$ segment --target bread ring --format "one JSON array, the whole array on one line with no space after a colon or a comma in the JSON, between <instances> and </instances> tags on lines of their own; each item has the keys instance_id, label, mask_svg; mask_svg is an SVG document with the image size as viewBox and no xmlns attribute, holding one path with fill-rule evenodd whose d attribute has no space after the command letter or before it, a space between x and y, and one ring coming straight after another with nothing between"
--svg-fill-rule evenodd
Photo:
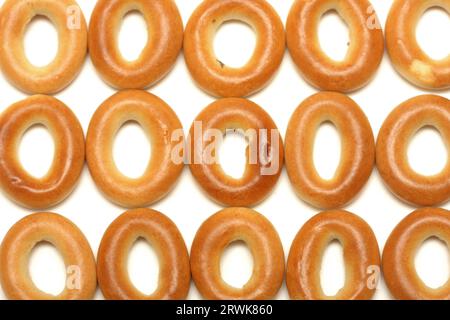
<instances>
[{"instance_id":1,"label":"bread ring","mask_svg":"<svg viewBox=\"0 0 450 320\"><path fill-rule=\"evenodd\" d=\"M375 161L375 145L374 138L369 121L361 109L353 100L346 96L338 93L324 92L314 95L305 100L297 109L290 120L286 136L286 166L289 177L299 197L316 207L329 209L341 207L349 203L364 186L372 173ZM314 138L320 125L328 121L332 122L337 128L340 133L342 141L342 154L340 163L334 176L331 180L326 180L320 177L315 167L313 158Z\"/></svg>"},{"instance_id":2,"label":"bread ring","mask_svg":"<svg viewBox=\"0 0 450 320\"><path fill-rule=\"evenodd\" d=\"M0 281L5 295L12 300L47 300L51 299L66 300L83 300L92 299L97 288L95 259L87 240L80 230L69 220L57 214L49 213L38 213L27 216L15 224L7 233L1 245L0 256ZM40 242L48 242L55 246L62 255L66 268L67 276L65 289L56 296L41 291L33 282L28 271L29 257L33 248Z\"/></svg>"},{"instance_id":3,"label":"bread ring","mask_svg":"<svg viewBox=\"0 0 450 320\"><path fill-rule=\"evenodd\" d=\"M416 29L418 23L424 12L433 7L438 6L445 10L450 16L450 1L446 0L421 1L409 0L395 0L392 6L387 20L386 29L386 41L388 52L394 67L402 76L412 83L420 87L428 89L446 89L450 88L450 53L446 58L439 60L435 60L429 57L422 49L418 43L416 36Z\"/></svg>"},{"instance_id":4,"label":"bread ring","mask_svg":"<svg viewBox=\"0 0 450 320\"><path fill-rule=\"evenodd\" d=\"M421 206L433 206L448 201L450 197L450 161L441 173L431 176L424 176L414 171L409 164L407 154L409 142L420 129L426 126L432 126L439 131L447 147L450 160L450 100L442 97L431 95L423 95L411 99L403 103L392 112L385 121L378 135L376 159L378 170L385 183L394 194L404 201Z\"/></svg>"},{"instance_id":5,"label":"bread ring","mask_svg":"<svg viewBox=\"0 0 450 320\"><path fill-rule=\"evenodd\" d=\"M368 0L296 0L290 11L287 21L287 44L291 55L300 72L309 83L322 90L345 92L351 92L363 87L369 82L377 70L382 60L384 52L384 41L383 34L376 15L371 4ZM350 30L350 42L346 57L341 61L336 61L330 58L321 48L318 35L318 27L321 17L330 10L335 10L346 22Z\"/></svg>"},{"instance_id":6,"label":"bread ring","mask_svg":"<svg viewBox=\"0 0 450 320\"><path fill-rule=\"evenodd\" d=\"M0 186L3 190L12 200L25 207L35 209L40 209L52 207L64 200L73 190L81 174L84 165L85 155L84 135L81 126L73 112L59 100L49 96L36 95L14 104L4 111L0 117ZM40 123L48 129L54 140L55 148L53 162L47 174L41 178L35 178L25 171L19 160L18 149L22 137L29 128Z\"/></svg>"},{"instance_id":7,"label":"bread ring","mask_svg":"<svg viewBox=\"0 0 450 320\"><path fill-rule=\"evenodd\" d=\"M359 217L346 211L331 211L318 214L307 222L298 233L293 242L290 251L287 264L287 288L292 299L315 300L335 299L342 300L370 300L374 294L380 275L380 257L378 245L375 235L369 225ZM325 248L334 240L338 240L343 248L345 263L345 285L336 295L331 297L324 294L320 281L320 268Z\"/></svg>"},{"instance_id":8,"label":"bread ring","mask_svg":"<svg viewBox=\"0 0 450 320\"><path fill-rule=\"evenodd\" d=\"M181 173L184 166L183 162L177 164L172 158L172 152L180 141L173 139L174 132L180 133L178 138L183 142L184 138L181 124L177 116L169 106L159 98L144 91L131 90L120 92L107 99L96 111L90 123L86 142L87 162L92 176L97 186L109 200L124 207L145 207L161 199L171 190ZM146 170L140 178L134 179L127 177L121 173L115 164L112 153L114 140L117 133L124 124L130 121L138 122L146 133L152 147L152 155Z\"/></svg>"},{"instance_id":9,"label":"bread ring","mask_svg":"<svg viewBox=\"0 0 450 320\"><path fill-rule=\"evenodd\" d=\"M190 287L190 269L188 252L182 236L174 223L168 218L159 212L148 209L135 209L125 213L118 218L109 226L102 239L99 249L97 270L99 285L106 299L119 300L141 300L148 299L154 300L173 299L180 300L186 298ZM152 245L158 255L161 267L159 278L158 287L152 295L145 295L135 288L130 280L127 269L127 259L132 246L141 237Z\"/></svg>"},{"instance_id":10,"label":"bread ring","mask_svg":"<svg viewBox=\"0 0 450 320\"><path fill-rule=\"evenodd\" d=\"M285 50L285 36L283 24L277 13L267 1L263 0L248 1L244 0L204 0L190 18L186 28L184 40L184 55L190 73L199 86L212 95L223 97L242 97L250 95L262 89L270 80L281 64ZM240 68L234 68L227 66L216 57L213 46L214 35L223 23L233 20L243 21L252 27L256 33L257 41L253 55L246 65Z\"/></svg>"},{"instance_id":11,"label":"bread ring","mask_svg":"<svg viewBox=\"0 0 450 320\"><path fill-rule=\"evenodd\" d=\"M262 215L250 209L242 208L228 208L217 213L204 222L198 231L193 242L191 252L191 264L192 276L197 288L205 299L224 300L233 300L237 299L248 300L267 300L273 298L281 287L284 275L284 255L282 245L278 234L270 222ZM248 283L242 288L235 288L225 283L220 274L220 259L225 248L235 241L244 241L252 252L254 263L253 273Z\"/></svg>"},{"instance_id":12,"label":"bread ring","mask_svg":"<svg viewBox=\"0 0 450 320\"><path fill-rule=\"evenodd\" d=\"M98 0L92 15L89 28L89 48L92 61L95 67L103 79L109 84L120 89L142 89L151 85L167 74L177 58L182 47L183 37L183 24L177 6L173 0L150 1L146 0ZM123 18L127 13L137 10L144 16L147 26L149 38L146 45L137 60L127 61L121 53L118 44L118 33Z\"/></svg>"},{"instance_id":13,"label":"bread ring","mask_svg":"<svg viewBox=\"0 0 450 320\"><path fill-rule=\"evenodd\" d=\"M450 243L450 212L444 209L432 208L423 208L414 212L409 215L397 225L387 240L383 253L383 272L385 281L391 293L396 299L407 300L450 300L450 282L437 289L430 288L422 281L417 272L415 266L415 258L418 250L424 241L432 237L438 237L448 244Z\"/></svg>"},{"instance_id":14,"label":"bread ring","mask_svg":"<svg viewBox=\"0 0 450 320\"><path fill-rule=\"evenodd\" d=\"M75 0L6 0L1 9L0 16L0 38L2 39L0 47L0 66L4 74L11 83L21 90L29 93L52 94L62 90L72 82L78 74L85 60L87 49L87 26L82 12ZM26 28L32 19L39 15L44 15L54 24L58 32L59 49L55 58L48 66L40 67L32 65L26 56L23 44L23 40Z\"/></svg>"},{"instance_id":15,"label":"bread ring","mask_svg":"<svg viewBox=\"0 0 450 320\"><path fill-rule=\"evenodd\" d=\"M283 147L281 137L275 124L269 115L259 106L251 101L239 98L227 98L213 102L198 115L191 128L189 138L190 148L190 169L199 184L212 199L227 206L252 206L264 200L274 187L280 175L283 164ZM246 151L247 161L245 172L241 178L235 179L224 172L216 156L217 155L218 139L225 135L227 130L242 130L249 143ZM217 132L221 137L213 135ZM267 158L267 151L270 153ZM212 155L211 159L207 158Z\"/></svg>"}]
</instances>

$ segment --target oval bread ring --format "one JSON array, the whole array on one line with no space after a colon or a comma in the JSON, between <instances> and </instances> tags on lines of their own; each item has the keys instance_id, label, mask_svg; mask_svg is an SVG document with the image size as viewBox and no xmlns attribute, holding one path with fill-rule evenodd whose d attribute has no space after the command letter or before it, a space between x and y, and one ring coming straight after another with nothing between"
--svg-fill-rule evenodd
<instances>
[{"instance_id":1,"label":"oval bread ring","mask_svg":"<svg viewBox=\"0 0 450 320\"><path fill-rule=\"evenodd\" d=\"M426 240L433 237L437 237L448 244L450 243L450 211L437 208L423 208L414 212L409 215L397 225L387 240L383 253L383 270L384 278L389 289L394 298L404 300L450 300L450 282L448 281L441 287L434 289L427 286L422 280L418 274L415 265L415 258L418 250Z\"/></svg>"},{"instance_id":2,"label":"oval bread ring","mask_svg":"<svg viewBox=\"0 0 450 320\"><path fill-rule=\"evenodd\" d=\"M74 189L83 169L85 158L85 144L83 130L78 120L71 110L60 101L50 96L37 95L26 99L12 105L1 114L0 119L0 186L7 196L22 206L32 209L42 209L52 207L64 200ZM25 132L33 126L39 124L45 126L53 137L55 148L52 164L46 175L41 178L33 177L25 170L20 161L18 153L20 142Z\"/></svg>"},{"instance_id":3,"label":"oval bread ring","mask_svg":"<svg viewBox=\"0 0 450 320\"><path fill-rule=\"evenodd\" d=\"M286 136L286 166L289 177L299 197L315 207L329 209L342 207L350 202L360 191L369 179L375 163L375 145L374 138L370 124L365 114L351 98L338 93L323 92L314 95L305 100L296 110L290 120ZM333 122L340 134L342 142L342 153L340 163L333 178L329 180L322 179L315 166L313 154L315 137L320 125L328 121Z\"/></svg>"},{"instance_id":4,"label":"oval bread ring","mask_svg":"<svg viewBox=\"0 0 450 320\"><path fill-rule=\"evenodd\" d=\"M386 25L386 40L388 52L394 67L404 78L417 86L427 89L446 89L450 88L450 54L445 58L438 60L433 59L424 52L417 41L416 35L416 31L419 20L427 10L433 7L440 7L450 15L450 1L446 0L428 1L402 0L395 0L389 13Z\"/></svg>"},{"instance_id":5,"label":"oval bread ring","mask_svg":"<svg viewBox=\"0 0 450 320\"><path fill-rule=\"evenodd\" d=\"M217 213L204 222L198 231L194 239L191 250L191 264L192 276L196 286L205 299L220 300L268 300L273 298L280 289L284 276L284 254L280 238L271 223L262 215L250 209L242 208L228 208ZM237 241L244 241L252 254L254 262L253 274L247 284L241 288L235 288L227 284L220 275L220 261L223 251L232 243Z\"/></svg>"},{"instance_id":6,"label":"oval bread ring","mask_svg":"<svg viewBox=\"0 0 450 320\"><path fill-rule=\"evenodd\" d=\"M8 80L15 86L21 90L28 93L53 94L60 91L69 85L76 78L84 63L87 51L87 27L83 14L76 1L72 0L6 0L0 11L0 38L2 39L0 47L0 67ZM46 66L38 67L31 64L25 53L23 40L26 28L32 19L39 15L44 15L54 24L58 32L59 51L53 61Z\"/></svg>"},{"instance_id":7,"label":"oval bread ring","mask_svg":"<svg viewBox=\"0 0 450 320\"><path fill-rule=\"evenodd\" d=\"M284 156L282 139L275 124L269 115L259 106L251 101L240 98L227 98L216 101L203 110L193 123L188 140L190 144L190 168L193 175L209 197L219 203L229 206L252 206L264 200L269 194L277 182L282 170ZM216 157L219 152L210 146L219 147L212 141L216 130L218 134L226 135L227 130L241 130L249 141L246 151L247 160L245 172L241 178L235 179L225 173ZM270 152L270 156L268 159L261 150L265 145ZM251 146L258 151L253 152ZM210 159L206 157L215 154ZM211 150L211 154L206 151Z\"/></svg>"},{"instance_id":8,"label":"oval bread ring","mask_svg":"<svg viewBox=\"0 0 450 320\"><path fill-rule=\"evenodd\" d=\"M7 233L1 245L0 256L0 281L5 295L12 300L83 300L92 299L97 287L95 258L87 240L80 230L69 220L57 214L51 213L38 213L27 216L15 224ZM39 242L48 242L55 246L62 256L65 264L67 276L65 288L60 294L56 296L43 292L34 284L29 272L29 258L32 250Z\"/></svg>"},{"instance_id":9,"label":"oval bread ring","mask_svg":"<svg viewBox=\"0 0 450 320\"><path fill-rule=\"evenodd\" d=\"M173 0L160 0L156 1L140 0L98 0L92 15L89 28L89 48L92 61L95 67L103 79L112 86L121 89L142 89L148 87L162 78L167 74L175 62L182 48L183 36L183 23L177 7ZM121 53L118 43L118 35L123 18L128 12L139 11L143 16L147 24L148 36L147 44L137 59L133 61L127 61Z\"/></svg>"},{"instance_id":10,"label":"oval bread ring","mask_svg":"<svg viewBox=\"0 0 450 320\"><path fill-rule=\"evenodd\" d=\"M328 299L347 300L366 300L371 299L375 292L380 275L380 255L377 240L370 226L358 216L345 211L328 211L316 215L305 224L294 239L290 251L287 264L287 276L286 280L289 293L292 299L311 300L324 300ZM324 252L328 245L334 240L338 240L342 246L345 263L345 286L334 296L327 296L323 291L320 279L321 266Z\"/></svg>"},{"instance_id":11,"label":"oval bread ring","mask_svg":"<svg viewBox=\"0 0 450 320\"><path fill-rule=\"evenodd\" d=\"M450 158L450 100L443 97L432 95L422 95L406 101L396 108L385 121L379 133L377 144L377 152L376 159L378 170L385 183L396 196L405 201L420 206L433 206L448 201L450 197L450 161L447 161L446 167L438 174L431 176L424 176L414 171L409 164L407 152L410 141L421 128L431 126L439 131L447 148L449 160Z\"/></svg>"},{"instance_id":12,"label":"oval bread ring","mask_svg":"<svg viewBox=\"0 0 450 320\"><path fill-rule=\"evenodd\" d=\"M91 120L86 141L86 155L90 172L97 186L109 200L124 207L145 207L163 198L173 187L184 167L182 159L178 162L174 161L172 153L180 143L184 143L184 138L182 126L176 114L166 103L159 98L145 91L133 90L119 92L106 100L97 110ZM115 136L123 125L131 120L138 123L147 135L152 147L152 155L143 176L135 179L127 177L119 171L113 159L113 147Z\"/></svg>"},{"instance_id":13,"label":"oval bread ring","mask_svg":"<svg viewBox=\"0 0 450 320\"><path fill-rule=\"evenodd\" d=\"M184 53L186 62L191 75L201 88L213 95L223 97L244 97L252 94L262 89L270 80L281 64L285 50L285 34L283 24L277 13L266 0L204 0L193 13L187 25L184 40ZM251 58L243 67L235 68L227 66L216 57L213 46L213 41L216 31L226 22L236 20L246 23L254 29L257 39L255 50Z\"/></svg>"},{"instance_id":14,"label":"oval bread ring","mask_svg":"<svg viewBox=\"0 0 450 320\"><path fill-rule=\"evenodd\" d=\"M115 220L108 228L103 237L99 248L97 269L99 284L105 298L113 300L157 300L170 299L181 300L186 299L190 286L190 268L188 251L182 236L174 223L164 215L156 211L148 209L136 209L128 211ZM127 268L127 260L131 249L139 238L145 239L154 249L158 255L160 267L158 287L152 295L145 295L137 289L130 280Z\"/></svg>"},{"instance_id":15,"label":"oval bread ring","mask_svg":"<svg viewBox=\"0 0 450 320\"><path fill-rule=\"evenodd\" d=\"M370 2L365 0L296 0L290 11L286 25L287 43L291 56L305 79L314 86L322 90L344 92L350 92L361 88L367 84L376 72L382 60L384 52L384 40L383 33L376 14ZM346 57L341 61L336 61L330 58L322 49L319 42L318 29L321 17L330 10L334 10L345 20L350 30L350 42Z\"/></svg>"}]
</instances>

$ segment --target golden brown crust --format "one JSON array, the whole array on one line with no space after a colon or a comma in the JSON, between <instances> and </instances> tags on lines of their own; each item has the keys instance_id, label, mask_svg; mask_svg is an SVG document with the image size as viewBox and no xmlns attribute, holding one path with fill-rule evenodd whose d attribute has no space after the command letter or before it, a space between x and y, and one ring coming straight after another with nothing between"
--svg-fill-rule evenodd
<instances>
[{"instance_id":1,"label":"golden brown crust","mask_svg":"<svg viewBox=\"0 0 450 320\"><path fill-rule=\"evenodd\" d=\"M392 6L386 24L386 40L388 52L392 62L397 71L406 79L417 86L428 89L446 89L450 88L450 53L446 58L439 60L434 60L423 51L418 42L416 36L417 25L424 12L430 8L438 6L445 10L450 14L450 1L446 0L425 0L421 1L411 0L395 0Z\"/></svg>"},{"instance_id":2,"label":"golden brown crust","mask_svg":"<svg viewBox=\"0 0 450 320\"><path fill-rule=\"evenodd\" d=\"M293 242L290 251L287 264L287 285L291 299L314 300L330 299L347 300L364 300L371 299L375 291L380 271L380 257L378 245L375 235L369 225L359 217L346 211L329 211L318 214L307 222L298 233ZM344 254L346 278L344 287L333 297L326 296L321 286L320 277L321 264L325 248L334 240L338 240L342 245Z\"/></svg>"},{"instance_id":3,"label":"golden brown crust","mask_svg":"<svg viewBox=\"0 0 450 320\"><path fill-rule=\"evenodd\" d=\"M432 126L439 131L447 147L450 158L450 100L443 97L432 95L423 95L408 100L396 108L385 121L378 135L376 155L377 168L385 183L394 194L404 201L421 206L433 206L450 200L450 161L441 173L431 176L424 176L414 171L409 164L407 152L410 141L419 130L426 126Z\"/></svg>"},{"instance_id":4,"label":"golden brown crust","mask_svg":"<svg viewBox=\"0 0 450 320\"><path fill-rule=\"evenodd\" d=\"M2 7L0 14L0 38L2 39L0 47L0 67L9 81L21 90L29 93L52 94L64 89L75 79L84 63L87 51L87 26L82 12L75 0L6 0ZM58 31L59 47L57 55L51 63L43 67L37 67L31 64L24 53L23 38L28 24L36 15L44 15L52 21Z\"/></svg>"},{"instance_id":5,"label":"golden brown crust","mask_svg":"<svg viewBox=\"0 0 450 320\"><path fill-rule=\"evenodd\" d=\"M101 76L108 84L120 89L142 89L151 85L167 74L177 58L182 47L183 37L183 23L177 7L173 0L160 0L156 1L140 0L99 0L92 14L89 29L89 51L94 65ZM118 34L123 18L128 12L138 10L145 18L147 24L149 39L139 58L134 61L128 61L122 56L118 44Z\"/></svg>"},{"instance_id":6,"label":"golden brown crust","mask_svg":"<svg viewBox=\"0 0 450 320\"><path fill-rule=\"evenodd\" d=\"M142 300L147 299L151 300L174 299L178 300L186 298L190 287L190 269L188 252L182 236L174 223L164 215L156 211L148 209L136 209L128 211L115 220L108 228L103 237L99 249L97 270L99 285L106 299L119 300ZM127 261L130 250L138 238L144 238L154 249L158 255L160 267L158 287L155 292L147 296L134 287L130 279L127 269Z\"/></svg>"},{"instance_id":7,"label":"golden brown crust","mask_svg":"<svg viewBox=\"0 0 450 320\"><path fill-rule=\"evenodd\" d=\"M374 138L369 121L361 109L353 100L346 96L338 93L324 92L314 95L305 100L296 110L290 120L286 136L286 166L289 177L299 197L316 207L329 209L342 207L350 202L361 190L371 175L375 161L375 145ZM318 173L314 165L313 152L315 140L315 136L320 125L328 121L332 122L340 133L342 144L341 161L332 180L324 180Z\"/></svg>"},{"instance_id":8,"label":"golden brown crust","mask_svg":"<svg viewBox=\"0 0 450 320\"><path fill-rule=\"evenodd\" d=\"M244 97L252 94L260 90L268 83L279 67L283 58L285 50L285 34L283 24L277 13L266 0L254 0L250 1L240 0L204 0L192 15L186 27L184 39L184 53L187 66L192 76L199 86L212 95L223 97ZM215 33L222 24L231 20L238 20L247 23L255 30L257 41L253 55L246 65L240 68L233 68L225 65L214 55L213 41Z\"/></svg>"},{"instance_id":9,"label":"golden brown crust","mask_svg":"<svg viewBox=\"0 0 450 320\"><path fill-rule=\"evenodd\" d=\"M396 299L407 300L450 300L450 283L448 282L440 288L434 289L427 286L422 280L418 274L415 267L415 258L418 250L424 241L432 237L437 237L450 244L450 211L437 208L424 208L415 211L409 215L397 225L387 240L383 253L383 273L385 281L391 293Z\"/></svg>"},{"instance_id":10,"label":"golden brown crust","mask_svg":"<svg viewBox=\"0 0 450 320\"><path fill-rule=\"evenodd\" d=\"M182 126L177 116L167 104L159 98L144 91L134 90L128 90L117 93L105 101L97 110L91 120L86 141L86 150L87 162L93 179L100 190L112 201L125 207L145 207L161 199L171 190L181 173L184 166L184 162L176 163L172 157L172 152L178 144L183 142ZM152 150L152 155L146 170L142 176L136 179L129 178L119 171L112 157L113 142L118 131L127 121L135 121L140 124L151 142ZM175 131L181 135L176 139L171 138Z\"/></svg>"},{"instance_id":11,"label":"golden brown crust","mask_svg":"<svg viewBox=\"0 0 450 320\"><path fill-rule=\"evenodd\" d=\"M284 156L282 139L275 124L269 115L259 106L251 101L239 98L227 98L216 101L203 110L197 117L191 128L188 140L190 144L190 168L193 175L204 190L213 200L228 206L252 206L264 200L269 194L277 182L282 170ZM249 141L249 145L246 151L247 161L245 172L241 178L236 179L226 174L217 160L204 158L210 155L210 153L216 155L218 143L212 148L211 130L218 130L222 134L226 134L226 130L244 130L244 134ZM266 139L267 147L272 149L270 158L266 162L263 150L265 144L263 139ZM197 132L199 127L201 128L201 132Z\"/></svg>"},{"instance_id":12,"label":"golden brown crust","mask_svg":"<svg viewBox=\"0 0 450 320\"><path fill-rule=\"evenodd\" d=\"M85 151L84 136L81 126L73 112L59 100L49 96L37 95L26 99L12 105L1 114L0 119L0 185L4 192L13 200L19 204L28 208L37 209L48 208L54 206L66 198L73 190L81 174L85 159ZM48 129L54 140L55 150L52 164L47 174L41 178L36 178L27 173L21 164L18 154L18 148L23 134L31 127L37 124L42 124Z\"/></svg>"},{"instance_id":13,"label":"golden brown crust","mask_svg":"<svg viewBox=\"0 0 450 320\"><path fill-rule=\"evenodd\" d=\"M242 208L228 208L217 213L204 222L197 232L191 248L191 264L192 276L197 288L205 299L224 300L244 299L249 300L265 300L272 299L280 289L284 276L284 255L282 245L278 235L271 223L262 215L250 209ZM245 241L253 255L254 267L252 276L247 284L242 288L235 288L225 283L220 274L220 259L225 248L235 241Z\"/></svg>"},{"instance_id":14,"label":"golden brown crust","mask_svg":"<svg viewBox=\"0 0 450 320\"><path fill-rule=\"evenodd\" d=\"M94 256L88 242L80 230L69 220L57 214L51 213L38 213L27 216L15 224L8 232L1 245L0 254L0 281L4 292L9 299L16 300L45 300L49 299L68 300L83 300L92 299L95 293L97 285L96 276L96 265ZM51 243L58 249L62 256L66 267L67 279L65 288L59 295L55 296L45 293L35 286L29 274L29 256L35 245L42 241Z\"/></svg>"},{"instance_id":15,"label":"golden brown crust","mask_svg":"<svg viewBox=\"0 0 450 320\"><path fill-rule=\"evenodd\" d=\"M291 56L305 79L311 84L323 90L345 92L354 91L366 85L376 72L382 60L384 51L384 41L383 34L375 12L370 2L366 0L296 0L289 14L286 25L287 43ZM340 61L333 60L328 56L321 49L317 32L320 19L328 10L336 10L349 26L351 38L347 54L344 60Z\"/></svg>"}]
</instances>

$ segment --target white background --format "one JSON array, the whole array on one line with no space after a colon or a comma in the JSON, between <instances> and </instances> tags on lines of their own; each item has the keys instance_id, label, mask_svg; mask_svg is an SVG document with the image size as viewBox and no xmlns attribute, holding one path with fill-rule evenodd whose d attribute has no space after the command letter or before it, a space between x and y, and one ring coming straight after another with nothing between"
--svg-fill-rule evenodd
<instances>
[{"instance_id":1,"label":"white background","mask_svg":"<svg viewBox=\"0 0 450 320\"><path fill-rule=\"evenodd\" d=\"M98 192L86 167L80 183L74 193L64 202L50 211L62 214L77 224L87 237L95 254L104 231L109 224L125 210L110 203ZM411 85L395 73L386 54L381 69L368 87L350 95L366 112L376 136L383 121L394 107L407 99L426 92ZM204 196L186 167L174 191L153 207L169 216L177 224L189 248L198 227L203 221L222 208ZM302 80L287 52L280 70L267 89L249 98L264 108L274 119L284 137L289 118L300 102L317 91ZM375 230L381 250L390 232L398 222L414 209L398 200L384 187L378 174L375 170L370 181L353 203L346 208L364 218ZM272 195L255 209L268 217L280 234L287 257L292 239L303 224L320 211L310 207L296 197L284 171ZM214 100L195 85L190 77L181 54L172 72L163 81L148 90L163 99L175 110L187 131L197 114ZM73 109L86 132L90 119L97 107L116 91L103 83L88 58L80 75L73 84L55 96ZM119 134L116 144L116 161L125 174L137 176L143 171L151 151L144 135L138 126L128 125ZM240 23L229 23L218 32L216 47L218 57L228 65L241 65L250 57L255 39L251 29ZM30 267L33 278L40 288L55 295L64 287L64 265L56 250L49 245L40 245L33 251ZM450 50L450 20L444 10L434 9L428 12L422 20L418 29L419 41L431 56L438 58L446 57ZM444 166L448 157L439 134L430 128L420 132L411 145L410 158L413 166L423 173L436 173ZM427 284L435 287L446 283L449 271L449 256L447 247L438 240L430 240L422 247L416 260L419 272ZM44 128L34 128L27 133L21 146L21 158L24 165L34 174L43 176L52 161L52 140ZM25 40L27 51L31 62L42 65L51 60L57 49L57 38L53 26L43 18L32 21ZM132 252L129 262L132 279L141 290L149 294L155 289L158 273L157 259L149 246L139 241ZM339 159L339 137L332 126L324 125L317 137L315 155L317 168L326 178L332 175ZM237 286L244 284L251 274L253 259L243 244L237 244L227 251L222 261L224 279ZM324 18L320 31L322 46L332 57L339 58L345 55L348 36L345 25L337 16L330 14ZM340 246L334 243L326 252L322 270L322 281L327 294L334 294L343 284L343 264ZM126 57L136 57L145 43L146 35L143 21L138 14L129 14L121 33L121 46ZM242 172L245 146L242 139L234 137L227 139L221 151L227 172L235 175ZM15 205L4 196L0 194L0 239L16 221L32 212ZM0 74L0 111L27 96L11 86ZM176 0L185 24L193 11L202 0ZM383 27L392 1L372 0ZM293 2L270 0L284 22ZM94 0L79 1L87 20L95 4ZM382 281L375 295L375 299L390 299L390 295ZM287 291L284 284L276 298L288 299ZM189 299L202 298L192 284ZM450 99L450 91L437 93ZM99 290L96 298L103 298ZM444 207L450 209L448 202Z\"/></svg>"}]
</instances>

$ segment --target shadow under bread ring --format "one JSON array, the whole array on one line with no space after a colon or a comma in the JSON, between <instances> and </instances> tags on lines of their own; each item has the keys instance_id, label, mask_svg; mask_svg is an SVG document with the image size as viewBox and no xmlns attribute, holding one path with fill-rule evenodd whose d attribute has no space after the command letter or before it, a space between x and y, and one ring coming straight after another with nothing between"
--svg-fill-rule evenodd
<instances>
[{"instance_id":1,"label":"shadow under bread ring","mask_svg":"<svg viewBox=\"0 0 450 320\"><path fill-rule=\"evenodd\" d=\"M81 125L72 111L60 101L50 96L37 95L13 104L0 115L0 186L7 196L20 205L32 209L44 209L55 206L62 201L71 193L80 177L85 161L85 145L84 136ZM26 131L35 125L42 125L48 129L53 138L55 147L54 156L51 167L44 177L40 178L33 177L23 168L18 155L20 142Z\"/></svg>"},{"instance_id":2,"label":"shadow under bread ring","mask_svg":"<svg viewBox=\"0 0 450 320\"><path fill-rule=\"evenodd\" d=\"M180 143L184 144L184 136L181 123L172 109L161 99L145 91L133 90L126 90L115 94L104 102L97 110L91 120L86 141L86 154L88 166L92 177L98 187L108 199L121 206L134 208L145 207L163 198L173 187L184 167L183 159L177 162L173 157L172 153ZM120 172L113 159L113 145L116 135L122 126L129 121L137 122L147 135L152 147L152 154L147 167L143 175L137 179L129 178ZM178 134L173 140L174 134Z\"/></svg>"}]
</instances>

